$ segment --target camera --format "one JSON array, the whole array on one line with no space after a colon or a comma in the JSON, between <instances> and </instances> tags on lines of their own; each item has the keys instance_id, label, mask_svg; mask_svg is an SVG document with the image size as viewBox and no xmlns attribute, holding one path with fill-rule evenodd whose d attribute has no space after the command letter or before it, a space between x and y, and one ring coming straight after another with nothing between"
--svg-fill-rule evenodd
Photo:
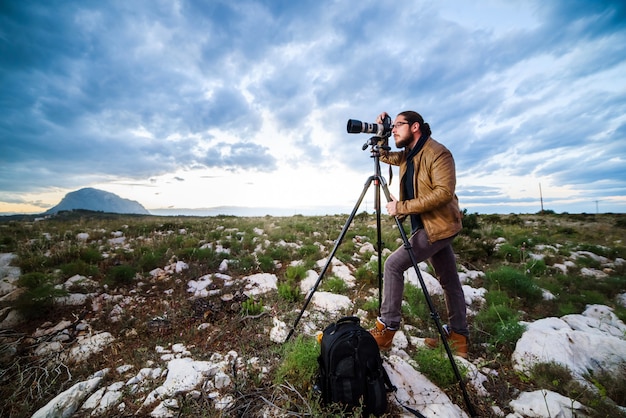
<instances>
[{"instance_id":1,"label":"camera","mask_svg":"<svg viewBox=\"0 0 626 418\"><path fill-rule=\"evenodd\" d=\"M382 124L376 123L368 123L353 119L349 119L347 123L347 133L369 133L374 134L379 137L388 137L391 133L392 128L391 125L391 119L388 115L384 120Z\"/></svg>"}]
</instances>

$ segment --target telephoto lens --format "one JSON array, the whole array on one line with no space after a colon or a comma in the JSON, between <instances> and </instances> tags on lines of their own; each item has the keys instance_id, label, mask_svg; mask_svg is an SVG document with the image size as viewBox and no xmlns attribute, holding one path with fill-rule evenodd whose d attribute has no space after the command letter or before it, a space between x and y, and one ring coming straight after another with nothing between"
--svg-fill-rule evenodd
<instances>
[{"instance_id":1,"label":"telephoto lens","mask_svg":"<svg viewBox=\"0 0 626 418\"><path fill-rule=\"evenodd\" d=\"M374 134L381 137L388 136L391 132L391 128L390 121L387 123L377 124L379 123L369 123L358 121L360 120L349 119L347 123L347 133L367 133Z\"/></svg>"}]
</instances>

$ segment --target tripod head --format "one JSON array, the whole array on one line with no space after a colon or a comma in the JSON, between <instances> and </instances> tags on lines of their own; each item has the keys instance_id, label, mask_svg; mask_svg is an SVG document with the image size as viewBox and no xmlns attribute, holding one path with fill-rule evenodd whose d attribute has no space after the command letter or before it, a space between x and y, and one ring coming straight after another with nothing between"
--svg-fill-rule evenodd
<instances>
[{"instance_id":1,"label":"tripod head","mask_svg":"<svg viewBox=\"0 0 626 418\"><path fill-rule=\"evenodd\" d=\"M391 147L388 146L388 136L381 137L379 136L372 136L362 147L363 151L367 149L370 145L372 148L372 152L376 152L378 153L380 149L387 150L391 150Z\"/></svg>"}]
</instances>

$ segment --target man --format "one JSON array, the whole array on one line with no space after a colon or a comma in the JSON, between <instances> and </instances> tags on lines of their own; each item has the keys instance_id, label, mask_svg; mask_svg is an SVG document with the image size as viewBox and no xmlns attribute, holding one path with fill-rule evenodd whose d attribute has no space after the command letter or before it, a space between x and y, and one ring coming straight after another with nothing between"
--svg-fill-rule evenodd
<instances>
[{"instance_id":1,"label":"man","mask_svg":"<svg viewBox=\"0 0 626 418\"><path fill-rule=\"evenodd\" d=\"M397 115L391 130L397 148L404 148L401 152L381 151L380 161L399 166L400 182L400 200L393 197L386 207L390 215L410 219L412 232L409 241L418 262L429 259L443 288L450 325L447 337L450 347L463 357L467 358L469 336L464 295L457 271L455 257L451 243L462 227L461 216L455 191L456 178L454 160L449 150L432 138L429 124L425 123L421 115L413 111L406 111ZM400 325L404 283L404 272L413 265L407 250L403 245L387 258L384 267L383 295L380 316L371 332L381 349L390 349L394 335ZM425 343L433 349L440 343L439 339L427 338ZM381 123L389 115L385 112L378 117L377 123Z\"/></svg>"}]
</instances>

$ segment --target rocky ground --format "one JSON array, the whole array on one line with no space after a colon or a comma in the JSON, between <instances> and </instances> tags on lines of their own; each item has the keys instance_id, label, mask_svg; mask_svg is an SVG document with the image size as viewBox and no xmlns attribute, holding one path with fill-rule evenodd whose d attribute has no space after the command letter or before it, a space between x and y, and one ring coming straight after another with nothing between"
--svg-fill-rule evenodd
<instances>
[{"instance_id":1,"label":"rocky ground","mask_svg":"<svg viewBox=\"0 0 626 418\"><path fill-rule=\"evenodd\" d=\"M281 362L281 348L299 312L297 304L288 308L275 297L278 278L273 272L236 276L229 274L228 262L222 263L217 271L201 273L186 261L172 260L128 288L106 288L84 276L72 276L63 284L70 294L58 300L54 316L36 322L23 320L14 308L4 307L0 313L0 359L2 366L0 382L5 399L1 415L9 417L102 416L307 416L313 413L311 388L295 387L287 381L278 384L272 380L273 372ZM591 305L583 312L558 318L551 317L529 323L508 365L487 356L487 347L476 345L471 348L469 361L456 358L467 370L467 388L470 403L478 416L527 417L605 416L588 406L519 378L535 364L557 362L564 365L590 391L601 392L588 378L589 370L622 370L626 364L626 326L604 305ZM401 405L410 406L428 416L463 417L470 411L458 386L441 390L416 369L410 353L423 344L424 333L406 324L396 336L392 350L384 355L385 365L399 391L391 396L390 416L409 416ZM354 314L362 318L364 327L373 324L372 314L356 308L355 300L377 298L376 289L362 287L354 277L354 266L331 259L331 271L351 288L348 296L317 290L294 334L310 338L341 315ZM468 312L481 308L486 290L480 287L482 271L461 268ZM20 291L13 285L20 271L11 265L13 254L0 254L2 297L5 302ZM328 259L321 259L300 286L306 295ZM441 288L423 264L421 273L431 295L441 295ZM241 307L250 299L263 303L262 313L248 314ZM371 243L365 241L357 243L363 254L372 253ZM604 267L610 268L625 261L603 259ZM129 244L122 234L113 238L121 248ZM407 271L406 281L418 284L415 271ZM602 270L588 269L590 280L603 274ZM617 407L611 410L626 415L626 409ZM262 239L267 232L259 229L255 232ZM554 267L568 269L567 263Z\"/></svg>"}]
</instances>

